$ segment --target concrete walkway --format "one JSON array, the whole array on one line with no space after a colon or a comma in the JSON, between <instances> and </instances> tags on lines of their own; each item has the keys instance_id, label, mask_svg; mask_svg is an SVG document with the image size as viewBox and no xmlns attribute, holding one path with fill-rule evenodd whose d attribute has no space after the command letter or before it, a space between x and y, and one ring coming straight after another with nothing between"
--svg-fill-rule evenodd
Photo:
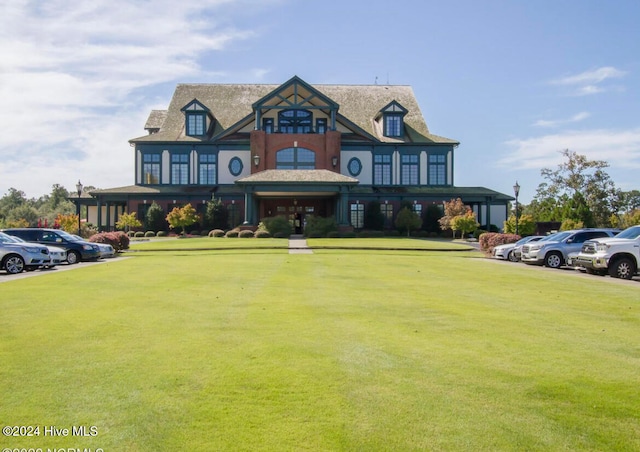
<instances>
[{"instance_id":1,"label":"concrete walkway","mask_svg":"<svg viewBox=\"0 0 640 452\"><path fill-rule=\"evenodd\" d=\"M289 254L313 254L313 251L309 248L305 239L303 235L291 235L289 239Z\"/></svg>"}]
</instances>

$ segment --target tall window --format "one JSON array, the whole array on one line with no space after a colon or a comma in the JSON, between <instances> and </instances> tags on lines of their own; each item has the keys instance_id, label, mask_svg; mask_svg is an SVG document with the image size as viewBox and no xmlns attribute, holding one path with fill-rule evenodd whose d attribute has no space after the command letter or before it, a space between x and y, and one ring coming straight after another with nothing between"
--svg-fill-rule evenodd
<instances>
[{"instance_id":1,"label":"tall window","mask_svg":"<svg viewBox=\"0 0 640 452\"><path fill-rule=\"evenodd\" d=\"M375 185L391 185L391 155L387 154L383 154L381 155L374 155L374 181L373 181Z\"/></svg>"},{"instance_id":2,"label":"tall window","mask_svg":"<svg viewBox=\"0 0 640 452\"><path fill-rule=\"evenodd\" d=\"M358 229L363 227L364 223L364 204L357 203L355 204L351 204L350 209L350 216L351 224L354 228Z\"/></svg>"},{"instance_id":3,"label":"tall window","mask_svg":"<svg viewBox=\"0 0 640 452\"><path fill-rule=\"evenodd\" d=\"M143 184L160 184L160 154L143 154Z\"/></svg>"},{"instance_id":4,"label":"tall window","mask_svg":"<svg viewBox=\"0 0 640 452\"><path fill-rule=\"evenodd\" d=\"M171 157L171 184L178 185L184 185L188 184L188 162L189 156L186 154L173 154Z\"/></svg>"},{"instance_id":5,"label":"tall window","mask_svg":"<svg viewBox=\"0 0 640 452\"><path fill-rule=\"evenodd\" d=\"M388 114L384 116L384 135L388 137L398 137L402 136L402 122L403 124L402 116L398 114Z\"/></svg>"},{"instance_id":6,"label":"tall window","mask_svg":"<svg viewBox=\"0 0 640 452\"><path fill-rule=\"evenodd\" d=\"M200 136L205 134L205 115L201 113L188 113L186 117L186 121L187 135L192 136Z\"/></svg>"},{"instance_id":7,"label":"tall window","mask_svg":"<svg viewBox=\"0 0 640 452\"><path fill-rule=\"evenodd\" d=\"M401 155L401 184L408 185L418 185L418 181L419 155Z\"/></svg>"},{"instance_id":8,"label":"tall window","mask_svg":"<svg viewBox=\"0 0 640 452\"><path fill-rule=\"evenodd\" d=\"M320 134L322 134L326 133L327 129L327 119L325 118L319 118L317 119L316 120L316 132Z\"/></svg>"},{"instance_id":9,"label":"tall window","mask_svg":"<svg viewBox=\"0 0 640 452\"><path fill-rule=\"evenodd\" d=\"M429 155L429 185L446 185L446 155Z\"/></svg>"},{"instance_id":10,"label":"tall window","mask_svg":"<svg viewBox=\"0 0 640 452\"><path fill-rule=\"evenodd\" d=\"M212 185L216 184L216 166L217 160L215 154L199 154L199 176L198 183L204 185Z\"/></svg>"},{"instance_id":11,"label":"tall window","mask_svg":"<svg viewBox=\"0 0 640 452\"><path fill-rule=\"evenodd\" d=\"M279 125L279 131L283 133L310 133L312 126L312 113L306 110L292 109L280 112L278 116Z\"/></svg>"},{"instance_id":12,"label":"tall window","mask_svg":"<svg viewBox=\"0 0 640 452\"><path fill-rule=\"evenodd\" d=\"M391 227L393 224L393 206L392 204L384 203L385 204L381 204L381 212L383 215L385 219L385 227Z\"/></svg>"},{"instance_id":13,"label":"tall window","mask_svg":"<svg viewBox=\"0 0 640 452\"><path fill-rule=\"evenodd\" d=\"M295 148L286 148L281 150L276 153L276 169L299 169L303 170L307 169L315 169L315 154L313 151L303 148L293 147Z\"/></svg>"},{"instance_id":14,"label":"tall window","mask_svg":"<svg viewBox=\"0 0 640 452\"><path fill-rule=\"evenodd\" d=\"M270 134L274 132L274 119L272 118L263 118L263 129L266 133Z\"/></svg>"}]
</instances>

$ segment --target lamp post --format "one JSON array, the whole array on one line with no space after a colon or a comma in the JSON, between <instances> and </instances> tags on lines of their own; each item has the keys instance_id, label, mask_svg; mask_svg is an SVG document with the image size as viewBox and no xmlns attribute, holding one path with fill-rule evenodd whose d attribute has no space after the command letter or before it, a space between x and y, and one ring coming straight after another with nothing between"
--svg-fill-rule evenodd
<instances>
[{"instance_id":1,"label":"lamp post","mask_svg":"<svg viewBox=\"0 0 640 452\"><path fill-rule=\"evenodd\" d=\"M76 183L76 188L78 197L77 202L77 206L78 226L78 235L81 235L81 228L80 207L80 200L83 188L83 186L79 179L77 185Z\"/></svg>"},{"instance_id":2,"label":"lamp post","mask_svg":"<svg viewBox=\"0 0 640 452\"><path fill-rule=\"evenodd\" d=\"M515 234L519 236L518 217L518 199L520 188L520 187L517 181L513 187L514 192L515 196Z\"/></svg>"}]
</instances>

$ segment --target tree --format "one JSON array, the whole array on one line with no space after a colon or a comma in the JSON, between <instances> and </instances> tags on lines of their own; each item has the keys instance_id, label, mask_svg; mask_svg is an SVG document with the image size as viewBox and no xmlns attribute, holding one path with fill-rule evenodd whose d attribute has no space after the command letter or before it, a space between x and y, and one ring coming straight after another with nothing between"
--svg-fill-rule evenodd
<instances>
[{"instance_id":1,"label":"tree","mask_svg":"<svg viewBox=\"0 0 640 452\"><path fill-rule=\"evenodd\" d=\"M378 201L371 201L366 207L364 219L364 228L371 230L383 230L384 228L385 219L384 215L381 211L380 204Z\"/></svg>"},{"instance_id":2,"label":"tree","mask_svg":"<svg viewBox=\"0 0 640 452\"><path fill-rule=\"evenodd\" d=\"M128 214L126 212L121 214L117 222L116 223L116 227L125 231L125 232L129 232L129 228L134 228L141 227L142 223L138 220L136 216L136 211Z\"/></svg>"},{"instance_id":3,"label":"tree","mask_svg":"<svg viewBox=\"0 0 640 452\"><path fill-rule=\"evenodd\" d=\"M451 229L451 223L452 219L458 216L465 215L472 209L469 206L465 205L460 198L450 200L449 202L444 201L444 215L438 221L442 230L446 230ZM453 232L455 238L455 230Z\"/></svg>"},{"instance_id":4,"label":"tree","mask_svg":"<svg viewBox=\"0 0 640 452\"><path fill-rule=\"evenodd\" d=\"M183 236L186 232L186 227L196 223L199 219L196 211L191 204L188 204L182 208L176 207L166 216L166 220L173 229L181 228Z\"/></svg>"},{"instance_id":5,"label":"tree","mask_svg":"<svg viewBox=\"0 0 640 452\"><path fill-rule=\"evenodd\" d=\"M473 211L469 210L464 214L456 216L450 220L450 227L453 231L454 237L455 239L455 231L460 230L462 239L466 233L470 233L474 231L479 227L479 223L477 222L476 215Z\"/></svg>"},{"instance_id":6,"label":"tree","mask_svg":"<svg viewBox=\"0 0 640 452\"><path fill-rule=\"evenodd\" d=\"M527 214L523 214L518 217L518 232L520 236L525 236L534 235L536 228L536 223L531 215ZM505 233L515 234L515 215L511 215L508 220L504 222L503 227Z\"/></svg>"},{"instance_id":7,"label":"tree","mask_svg":"<svg viewBox=\"0 0 640 452\"><path fill-rule=\"evenodd\" d=\"M167 222L165 218L165 213L161 206L154 201L149 208L146 214L145 219L145 228L150 231L158 232L159 231L166 231L168 228Z\"/></svg>"},{"instance_id":8,"label":"tree","mask_svg":"<svg viewBox=\"0 0 640 452\"><path fill-rule=\"evenodd\" d=\"M72 234L80 234L80 231L78 231L78 214L66 214L68 215L59 214L56 219L56 224L58 224L62 230L68 232Z\"/></svg>"},{"instance_id":9,"label":"tree","mask_svg":"<svg viewBox=\"0 0 640 452\"><path fill-rule=\"evenodd\" d=\"M570 215L569 219L576 219L576 210L580 211L579 215L586 216L578 220L590 224L589 214L585 208L579 206L580 201L576 196L581 195L591 215L594 226L609 226L611 214L614 213L615 187L613 182L605 170L609 166L607 162L596 160L588 160L584 155L565 149L561 153L565 161L554 170L547 168L541 169L541 175L546 181L539 185L529 212L539 221L561 221L568 219L565 215ZM567 209L567 204L573 204Z\"/></svg>"},{"instance_id":10,"label":"tree","mask_svg":"<svg viewBox=\"0 0 640 452\"><path fill-rule=\"evenodd\" d=\"M398 229L407 231L407 235L409 238L411 230L418 230L422 225L422 220L420 216L416 213L412 211L409 207L403 207L398 214L395 220L395 224Z\"/></svg>"},{"instance_id":11,"label":"tree","mask_svg":"<svg viewBox=\"0 0 640 452\"><path fill-rule=\"evenodd\" d=\"M220 198L212 198L212 200L207 203L206 209L203 220L204 224L204 227L208 228L224 230L228 228L228 221L229 213L227 207L222 202Z\"/></svg>"},{"instance_id":12,"label":"tree","mask_svg":"<svg viewBox=\"0 0 640 452\"><path fill-rule=\"evenodd\" d=\"M424 213L423 225L423 229L428 232L432 232L436 233L440 231L439 219L443 216L441 208L439 205L432 204L427 206Z\"/></svg>"}]
</instances>

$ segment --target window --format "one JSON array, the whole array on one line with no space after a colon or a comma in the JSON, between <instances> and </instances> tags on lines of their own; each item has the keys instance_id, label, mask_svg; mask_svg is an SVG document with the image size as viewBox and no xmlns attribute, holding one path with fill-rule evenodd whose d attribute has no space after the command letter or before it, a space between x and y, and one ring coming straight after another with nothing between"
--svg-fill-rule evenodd
<instances>
[{"instance_id":1,"label":"window","mask_svg":"<svg viewBox=\"0 0 640 452\"><path fill-rule=\"evenodd\" d=\"M355 204L351 204L350 209L350 216L351 224L354 228L359 229L363 227L364 221L364 204L357 203Z\"/></svg>"},{"instance_id":2,"label":"window","mask_svg":"<svg viewBox=\"0 0 640 452\"><path fill-rule=\"evenodd\" d=\"M384 135L388 137L399 137L403 135L402 124L403 124L402 115L396 114L386 114L384 117Z\"/></svg>"},{"instance_id":3,"label":"window","mask_svg":"<svg viewBox=\"0 0 640 452\"><path fill-rule=\"evenodd\" d=\"M293 110L287 110L280 112L278 116L279 126L279 131L282 133L307 133L311 132L312 122L312 115L309 111L305 110L291 109Z\"/></svg>"},{"instance_id":4,"label":"window","mask_svg":"<svg viewBox=\"0 0 640 452\"><path fill-rule=\"evenodd\" d=\"M391 185L391 155L386 154L384 155L374 155L374 181L373 181L375 185Z\"/></svg>"},{"instance_id":5,"label":"window","mask_svg":"<svg viewBox=\"0 0 640 452\"><path fill-rule=\"evenodd\" d=\"M186 154L172 154L171 159L171 184L176 185L184 185L188 184L188 164L189 156Z\"/></svg>"},{"instance_id":6,"label":"window","mask_svg":"<svg viewBox=\"0 0 640 452\"><path fill-rule=\"evenodd\" d=\"M413 212L417 214L421 217L422 217L422 204L420 204L416 202L416 203L413 204L413 209L412 207Z\"/></svg>"},{"instance_id":7,"label":"window","mask_svg":"<svg viewBox=\"0 0 640 452\"><path fill-rule=\"evenodd\" d=\"M429 185L446 185L446 155L429 155Z\"/></svg>"},{"instance_id":8,"label":"window","mask_svg":"<svg viewBox=\"0 0 640 452\"><path fill-rule=\"evenodd\" d=\"M160 184L160 154L143 154L143 184Z\"/></svg>"},{"instance_id":9,"label":"window","mask_svg":"<svg viewBox=\"0 0 640 452\"><path fill-rule=\"evenodd\" d=\"M216 184L216 170L217 156L214 154L199 154L199 178L198 183L204 185L212 185Z\"/></svg>"},{"instance_id":10,"label":"window","mask_svg":"<svg viewBox=\"0 0 640 452\"><path fill-rule=\"evenodd\" d=\"M270 134L274 132L274 119L272 118L263 118L263 129L266 133Z\"/></svg>"},{"instance_id":11,"label":"window","mask_svg":"<svg viewBox=\"0 0 640 452\"><path fill-rule=\"evenodd\" d=\"M230 229L234 228L242 223L242 219L240 213L239 205L234 202L230 203L232 204L227 204L228 218L228 226Z\"/></svg>"},{"instance_id":12,"label":"window","mask_svg":"<svg viewBox=\"0 0 640 452\"><path fill-rule=\"evenodd\" d=\"M385 227L391 227L393 224L393 205L385 202L384 204L381 204L380 209L381 207L381 212L383 215L385 219Z\"/></svg>"},{"instance_id":13,"label":"window","mask_svg":"<svg viewBox=\"0 0 640 452\"><path fill-rule=\"evenodd\" d=\"M276 169L315 169L315 154L313 151L303 148L293 147L295 148L286 148L281 150L276 153Z\"/></svg>"},{"instance_id":14,"label":"window","mask_svg":"<svg viewBox=\"0 0 640 452\"><path fill-rule=\"evenodd\" d=\"M354 157L349 160L347 167L349 172L351 176L358 176L362 170L362 165L361 161L357 158Z\"/></svg>"},{"instance_id":15,"label":"window","mask_svg":"<svg viewBox=\"0 0 640 452\"><path fill-rule=\"evenodd\" d=\"M243 169L243 164L240 158L238 157L234 157L230 160L229 165L229 169L230 173L234 176L236 176L240 175Z\"/></svg>"},{"instance_id":16,"label":"window","mask_svg":"<svg viewBox=\"0 0 640 452\"><path fill-rule=\"evenodd\" d=\"M205 115L202 113L187 113L186 118L186 123L187 135L192 136L200 136L205 134Z\"/></svg>"},{"instance_id":17,"label":"window","mask_svg":"<svg viewBox=\"0 0 640 452\"><path fill-rule=\"evenodd\" d=\"M325 118L319 118L317 119L316 120L316 132L320 134L322 134L326 133L327 129L327 119Z\"/></svg>"},{"instance_id":18,"label":"window","mask_svg":"<svg viewBox=\"0 0 640 452\"><path fill-rule=\"evenodd\" d=\"M401 184L408 185L418 185L418 179L419 157L418 155L401 155Z\"/></svg>"}]
</instances>

